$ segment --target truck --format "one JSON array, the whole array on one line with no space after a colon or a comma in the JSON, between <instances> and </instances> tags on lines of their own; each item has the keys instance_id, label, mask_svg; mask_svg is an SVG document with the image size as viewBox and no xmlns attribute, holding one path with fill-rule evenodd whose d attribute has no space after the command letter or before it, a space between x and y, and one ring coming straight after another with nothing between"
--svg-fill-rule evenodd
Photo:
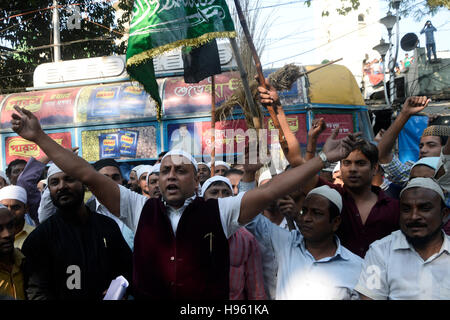
<instances>
[{"instance_id":1,"label":"truck","mask_svg":"<svg viewBox=\"0 0 450 320\"><path fill-rule=\"evenodd\" d=\"M192 147L191 151L197 159L204 160L211 150L211 138L207 134L211 128L211 78L206 79L196 84L186 84L183 79L183 68L181 52L175 51L154 59L155 71L162 101L162 118L157 121L155 104L139 83L132 81L126 72L126 58L120 55L40 64L35 70L33 77L34 86L23 92L0 96L0 141L2 153L0 160L3 169L14 159L39 158L44 154L37 145L18 136L11 129L11 116L14 104L26 108L36 115L46 133L64 147L78 146L80 156L92 163L103 158L112 158L118 161L126 177L131 167L141 163L154 164L160 152L188 143ZM339 65L330 65L298 79L291 89L280 94L290 127L302 146L306 146L308 130L314 118L321 117L327 122L327 128L318 141L320 147L334 128L339 125L341 137L350 132L362 131L365 138L372 140L373 133L366 105L354 77L346 67ZM215 124L216 158L238 154L236 145L244 140L247 127L242 110L236 107L230 117ZM219 53L223 72L215 77L216 103L218 107L238 90L242 82L230 45L226 43L219 43ZM268 114L265 114L264 128L272 129L273 125ZM233 129L236 134L227 137L228 129ZM308 71L316 66L302 66L303 70ZM274 70L265 70L266 76ZM271 147L277 148L277 143L273 142Z\"/></svg>"}]
</instances>

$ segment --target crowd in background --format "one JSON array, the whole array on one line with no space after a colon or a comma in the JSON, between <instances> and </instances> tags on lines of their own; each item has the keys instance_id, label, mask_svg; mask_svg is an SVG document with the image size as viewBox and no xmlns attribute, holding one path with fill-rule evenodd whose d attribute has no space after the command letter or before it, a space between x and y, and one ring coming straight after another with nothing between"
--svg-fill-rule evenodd
<instances>
[{"instance_id":1,"label":"crowd in background","mask_svg":"<svg viewBox=\"0 0 450 320\"><path fill-rule=\"evenodd\" d=\"M425 97L409 97L392 126L377 135L374 141L366 141L357 132L337 140L338 130L334 131L321 150L317 150L317 140L327 126L323 119L315 119L309 132L306 150L302 150L292 132L284 132L289 149L285 156L289 164L282 172L269 163L230 164L222 161L206 163L183 150L174 149L160 154L154 165L140 165L133 168L126 182L118 162L104 158L91 165L77 155L77 148L65 150L43 132L37 119L31 112L17 107L11 121L14 132L38 145L48 155L39 159L13 160L0 176L0 293L4 299L55 300L102 299L112 280L121 275L130 282L125 299L221 299L225 300L302 299L450 299L450 225L449 218L450 158L449 127L431 125L424 130L419 143L420 155L418 161L402 163L393 150L398 135L410 117L427 107L429 100ZM275 90L259 87L260 102L278 105L279 101Z\"/></svg>"}]
</instances>

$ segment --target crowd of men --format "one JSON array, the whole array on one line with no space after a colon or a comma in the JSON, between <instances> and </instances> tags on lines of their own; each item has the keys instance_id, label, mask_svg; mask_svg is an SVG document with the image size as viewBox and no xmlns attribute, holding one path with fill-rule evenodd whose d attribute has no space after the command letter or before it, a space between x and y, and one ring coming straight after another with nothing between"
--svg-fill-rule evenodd
<instances>
[{"instance_id":1,"label":"crowd of men","mask_svg":"<svg viewBox=\"0 0 450 320\"><path fill-rule=\"evenodd\" d=\"M420 159L414 163L402 163L392 151L399 133L410 117L427 107L429 100L425 97L409 97L391 127L377 135L375 141L367 141L356 132L338 140L336 129L320 151L316 150L317 140L327 126L323 119L316 119L308 134L308 144L304 156L293 132L284 132L289 149L285 155L289 165L284 171L277 171L269 164L247 162L241 165L217 161L213 164L199 161L184 150L175 149L162 153L155 165L139 165L131 170L128 181L124 181L119 164L111 159L102 159L92 165L76 155L77 149L64 149L44 133L37 118L28 110L16 107L11 121L13 130L22 137L37 144L46 154L45 158L12 161L0 178L0 294L3 299L54 300L102 300L112 280L121 275L130 282L125 299L263 300L330 299L450 299L450 224L449 220L450 158L449 126L428 126L420 139ZM258 87L261 103L277 106L280 124L287 125L275 88ZM85 193L88 189L92 196L85 202Z\"/></svg>"}]
</instances>

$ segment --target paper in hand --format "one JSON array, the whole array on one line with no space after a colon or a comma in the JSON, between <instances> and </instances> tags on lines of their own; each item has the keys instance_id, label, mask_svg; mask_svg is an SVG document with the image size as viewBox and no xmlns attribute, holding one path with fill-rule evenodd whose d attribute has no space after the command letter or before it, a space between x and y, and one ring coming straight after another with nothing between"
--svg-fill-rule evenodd
<instances>
[{"instance_id":1,"label":"paper in hand","mask_svg":"<svg viewBox=\"0 0 450 320\"><path fill-rule=\"evenodd\" d=\"M103 300L121 300L123 297L129 284L128 281L122 276L120 276L113 280L112 281Z\"/></svg>"}]
</instances>

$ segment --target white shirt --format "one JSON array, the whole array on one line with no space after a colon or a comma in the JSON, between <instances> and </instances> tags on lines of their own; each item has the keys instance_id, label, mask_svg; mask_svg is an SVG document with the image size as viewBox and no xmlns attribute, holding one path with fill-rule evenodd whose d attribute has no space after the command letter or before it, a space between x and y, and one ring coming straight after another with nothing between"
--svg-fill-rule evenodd
<instances>
[{"instance_id":1,"label":"white shirt","mask_svg":"<svg viewBox=\"0 0 450 320\"><path fill-rule=\"evenodd\" d=\"M120 219L132 230L136 232L140 216L143 208L148 198L119 185L120 191ZM235 231L241 227L238 221L240 210L241 201L244 193L239 193L237 196L218 199L219 211L223 229L226 237L230 238ZM166 205L168 217L170 220L175 235L176 233L178 223L184 210L197 196L193 196L193 197L186 199L183 207L176 209Z\"/></svg>"},{"instance_id":2,"label":"white shirt","mask_svg":"<svg viewBox=\"0 0 450 320\"><path fill-rule=\"evenodd\" d=\"M450 299L450 237L443 232L444 241L440 251L424 261L407 240L401 230L398 230L380 240L373 242L366 254L363 267L356 290L362 294L372 299L382 300L391 299L411 300L414 299L426 300L431 299Z\"/></svg>"},{"instance_id":3,"label":"white shirt","mask_svg":"<svg viewBox=\"0 0 450 320\"><path fill-rule=\"evenodd\" d=\"M342 246L336 236L337 250L333 256L317 260L306 250L304 238L298 230L289 231L274 224L268 219L260 214L252 222L252 231L259 242L264 238L270 240L278 266L276 293L276 300L302 300L319 299L323 300L338 299L359 299L358 295L354 288L357 283L363 260Z\"/></svg>"},{"instance_id":4,"label":"white shirt","mask_svg":"<svg viewBox=\"0 0 450 320\"><path fill-rule=\"evenodd\" d=\"M95 198L96 208L96 212L106 216L114 220L118 225L124 239L127 243L131 250L133 250L134 246L134 233L117 217L111 213L110 213L108 209L99 202L97 198Z\"/></svg>"}]
</instances>

